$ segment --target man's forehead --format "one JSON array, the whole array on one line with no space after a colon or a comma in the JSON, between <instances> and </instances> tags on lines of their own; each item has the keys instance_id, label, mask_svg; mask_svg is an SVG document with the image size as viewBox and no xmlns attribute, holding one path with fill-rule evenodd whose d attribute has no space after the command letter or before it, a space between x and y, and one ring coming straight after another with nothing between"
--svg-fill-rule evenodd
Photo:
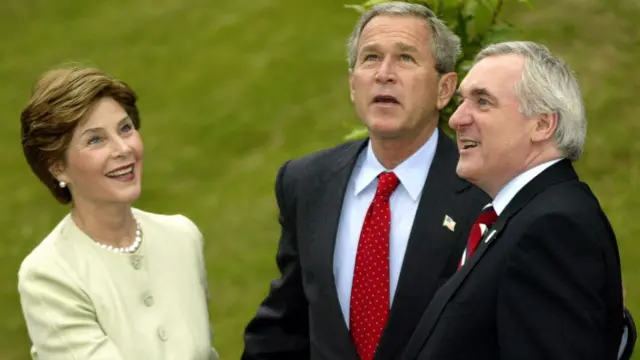
<instances>
[{"instance_id":1,"label":"man's forehead","mask_svg":"<svg viewBox=\"0 0 640 360\"><path fill-rule=\"evenodd\" d=\"M481 77L477 77L470 71L464 79L460 83L458 92L465 95L478 90L479 89L484 89L490 91L493 85L492 82L488 81L487 82L488 78L480 76Z\"/></svg>"},{"instance_id":2,"label":"man's forehead","mask_svg":"<svg viewBox=\"0 0 640 360\"><path fill-rule=\"evenodd\" d=\"M509 84L515 84L520 78L522 74L523 63L523 59L520 59L516 56L492 56L481 60L472 67L461 82L460 87L460 91L464 93L476 89L486 89L495 93L507 88Z\"/></svg>"},{"instance_id":3,"label":"man's forehead","mask_svg":"<svg viewBox=\"0 0 640 360\"><path fill-rule=\"evenodd\" d=\"M425 37L429 38L429 27L425 20L419 17L411 15L378 15L369 21L362 30L361 37L361 45L368 39L381 36L397 37L419 42L423 42Z\"/></svg>"},{"instance_id":4,"label":"man's forehead","mask_svg":"<svg viewBox=\"0 0 640 360\"><path fill-rule=\"evenodd\" d=\"M515 54L507 54L503 55L488 56L482 59L472 66L469 72L469 75L473 74L474 76L485 75L505 78L512 77L519 77L522 73L524 66L524 59L521 55Z\"/></svg>"}]
</instances>

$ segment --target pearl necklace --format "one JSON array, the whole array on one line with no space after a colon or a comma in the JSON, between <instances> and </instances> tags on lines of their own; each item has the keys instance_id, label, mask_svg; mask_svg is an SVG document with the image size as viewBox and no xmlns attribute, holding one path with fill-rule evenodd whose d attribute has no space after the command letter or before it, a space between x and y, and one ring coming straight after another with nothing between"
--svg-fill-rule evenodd
<instances>
[{"instance_id":1,"label":"pearl necklace","mask_svg":"<svg viewBox=\"0 0 640 360\"><path fill-rule=\"evenodd\" d=\"M127 247L113 247L113 246L100 243L95 243L104 249L114 252L119 253L133 253L139 248L142 241L142 231L139 223L136 218L136 235L133 244Z\"/></svg>"}]
</instances>

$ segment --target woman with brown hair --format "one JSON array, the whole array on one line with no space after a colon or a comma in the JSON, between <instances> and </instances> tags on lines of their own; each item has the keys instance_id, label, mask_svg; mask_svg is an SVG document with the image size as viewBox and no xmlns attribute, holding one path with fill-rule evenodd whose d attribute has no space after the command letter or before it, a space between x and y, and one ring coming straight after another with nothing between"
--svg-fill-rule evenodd
<instances>
[{"instance_id":1,"label":"woman with brown hair","mask_svg":"<svg viewBox=\"0 0 640 360\"><path fill-rule=\"evenodd\" d=\"M212 346L212 334L208 313L208 288L203 252L203 237L197 226L185 216L154 214L131 207L141 194L143 144L139 133L140 121L136 94L129 86L97 69L84 67L66 67L47 72L37 81L30 99L21 116L22 144L26 159L34 173L60 203L70 205L70 212L22 262L19 272L19 294L32 346L32 357L40 359L108 359L112 360L169 359L217 359L218 355Z\"/></svg>"}]
</instances>

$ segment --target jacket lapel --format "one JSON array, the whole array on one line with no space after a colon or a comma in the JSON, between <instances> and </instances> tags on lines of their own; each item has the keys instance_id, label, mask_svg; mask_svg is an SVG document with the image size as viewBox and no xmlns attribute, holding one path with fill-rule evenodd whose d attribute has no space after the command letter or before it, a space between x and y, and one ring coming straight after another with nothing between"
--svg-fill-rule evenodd
<instances>
[{"instance_id":1,"label":"jacket lapel","mask_svg":"<svg viewBox=\"0 0 640 360\"><path fill-rule=\"evenodd\" d=\"M471 185L457 177L455 170L458 158L457 150L454 143L440 130L437 147L422 193L409 239L391 311L375 359L390 359L396 355L409 338L419 320L419 314L422 314L440 285L447 266L453 266L452 256L460 250L456 244L462 232L463 224L458 224L458 231L452 231L442 225L446 215L454 219L463 219L463 212L468 210L455 205L455 195Z\"/></svg>"},{"instance_id":2,"label":"jacket lapel","mask_svg":"<svg viewBox=\"0 0 640 360\"><path fill-rule=\"evenodd\" d=\"M450 280L438 291L421 318L411 338L402 358L406 360L415 359L430 336L442 312L451 298L485 254L498 239L512 217L516 214L532 199L547 188L556 183L578 178L569 160L562 160L544 171L525 186L518 193L510 202L491 228L487 229L476 251L466 264L452 276Z\"/></svg>"},{"instance_id":3,"label":"jacket lapel","mask_svg":"<svg viewBox=\"0 0 640 360\"><path fill-rule=\"evenodd\" d=\"M326 164L323 168L332 169L317 178L317 182L309 188L313 193L313 198L318 200L313 203L316 208L313 212L318 215L319 221L313 224L311 250L317 257L317 263L313 270L317 272L318 287L328 290L328 298L319 300L324 302L327 307L326 317L331 327L326 330L333 333L338 353L343 354L344 359L357 359L357 353L344 319L342 313L336 289L333 268L334 251L338 227L346 189L352 172L357 162L358 156L367 143L367 140L361 140L350 143L336 158L331 159L332 164Z\"/></svg>"}]
</instances>

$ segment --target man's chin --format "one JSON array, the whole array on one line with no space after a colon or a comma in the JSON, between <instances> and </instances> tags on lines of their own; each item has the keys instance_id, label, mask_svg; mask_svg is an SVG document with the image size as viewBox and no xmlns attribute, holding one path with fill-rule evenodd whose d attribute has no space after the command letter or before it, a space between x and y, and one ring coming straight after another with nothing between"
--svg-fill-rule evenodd
<instances>
[{"instance_id":1,"label":"man's chin","mask_svg":"<svg viewBox=\"0 0 640 360\"><path fill-rule=\"evenodd\" d=\"M402 139L404 138L403 133L401 130L396 129L390 130L386 129L382 130L374 130L370 129L369 132L370 137L373 137L382 140L397 140Z\"/></svg>"},{"instance_id":2,"label":"man's chin","mask_svg":"<svg viewBox=\"0 0 640 360\"><path fill-rule=\"evenodd\" d=\"M477 172L474 166L468 160L464 160L460 159L458 163L456 169L457 176L463 179L473 183L474 175Z\"/></svg>"},{"instance_id":3,"label":"man's chin","mask_svg":"<svg viewBox=\"0 0 640 360\"><path fill-rule=\"evenodd\" d=\"M370 135L386 139L392 139L401 137L403 132L402 122L400 120L388 119L379 119L369 123L367 127Z\"/></svg>"}]
</instances>

